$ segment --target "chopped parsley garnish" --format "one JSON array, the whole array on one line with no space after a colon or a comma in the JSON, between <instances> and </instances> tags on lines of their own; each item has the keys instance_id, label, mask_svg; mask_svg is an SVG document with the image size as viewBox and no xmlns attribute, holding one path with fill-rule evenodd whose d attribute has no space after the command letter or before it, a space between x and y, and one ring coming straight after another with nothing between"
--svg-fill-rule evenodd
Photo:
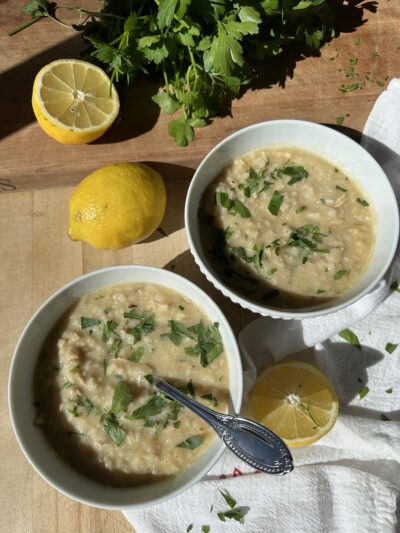
<instances>
[{"instance_id":1,"label":"chopped parsley garnish","mask_svg":"<svg viewBox=\"0 0 400 533\"><path fill-rule=\"evenodd\" d=\"M195 391L193 383L191 379L190 379L186 387L186 390L189 395L193 398L195 397Z\"/></svg>"},{"instance_id":2,"label":"chopped parsley garnish","mask_svg":"<svg viewBox=\"0 0 400 533\"><path fill-rule=\"evenodd\" d=\"M83 407L84 410L87 415L89 415L93 409L93 403L84 395L77 395L76 399L72 400L76 407Z\"/></svg>"},{"instance_id":3,"label":"chopped parsley garnish","mask_svg":"<svg viewBox=\"0 0 400 533\"><path fill-rule=\"evenodd\" d=\"M180 346L184 336L192 339L196 337L190 329L180 322L172 320L171 319L168 323L171 331L161 335L168 337L176 346Z\"/></svg>"},{"instance_id":4,"label":"chopped parsley garnish","mask_svg":"<svg viewBox=\"0 0 400 533\"><path fill-rule=\"evenodd\" d=\"M335 121L337 126L341 126L343 123L346 117L344 116L340 116L336 117Z\"/></svg>"},{"instance_id":5,"label":"chopped parsley garnish","mask_svg":"<svg viewBox=\"0 0 400 533\"><path fill-rule=\"evenodd\" d=\"M270 182L263 180L263 178L266 168L268 165L268 161L266 161L266 164L263 170L258 174L250 165L248 176L244 183L238 185L238 189L243 191L244 195L248 198L255 192L262 192L268 189L271 184Z\"/></svg>"},{"instance_id":6,"label":"chopped parsley garnish","mask_svg":"<svg viewBox=\"0 0 400 533\"><path fill-rule=\"evenodd\" d=\"M345 329L343 330L337 334L347 342L358 349L361 349L361 345L359 341L358 337L354 332L349 329Z\"/></svg>"},{"instance_id":7,"label":"chopped parsley garnish","mask_svg":"<svg viewBox=\"0 0 400 533\"><path fill-rule=\"evenodd\" d=\"M197 436L194 436L190 437L175 446L178 447L193 450L202 444L204 440L203 437Z\"/></svg>"},{"instance_id":8,"label":"chopped parsley garnish","mask_svg":"<svg viewBox=\"0 0 400 533\"><path fill-rule=\"evenodd\" d=\"M336 189L339 190L343 192L347 192L348 190L338 185L336 185Z\"/></svg>"},{"instance_id":9,"label":"chopped parsley garnish","mask_svg":"<svg viewBox=\"0 0 400 533\"><path fill-rule=\"evenodd\" d=\"M209 394L205 394L201 396L201 398L206 400L212 403L214 407L217 407L218 405L218 401L210 392Z\"/></svg>"},{"instance_id":10,"label":"chopped parsley garnish","mask_svg":"<svg viewBox=\"0 0 400 533\"><path fill-rule=\"evenodd\" d=\"M286 243L286 247L299 247L302 251L302 263L304 264L308 261L311 254L314 253L330 253L330 249L318 247L316 243L321 243L327 235L320 232L319 228L317 226L309 224L300 227L292 232L291 233Z\"/></svg>"},{"instance_id":11,"label":"chopped parsley garnish","mask_svg":"<svg viewBox=\"0 0 400 533\"><path fill-rule=\"evenodd\" d=\"M134 410L130 416L126 415L125 418L132 420L142 420L147 418L153 416L160 414L166 405L167 403L166 399L160 394L154 394L147 403L140 407Z\"/></svg>"},{"instance_id":12,"label":"chopped parsley garnish","mask_svg":"<svg viewBox=\"0 0 400 533\"><path fill-rule=\"evenodd\" d=\"M299 207L295 209L295 213L298 214L302 212L306 209L306 206L303 206Z\"/></svg>"},{"instance_id":13,"label":"chopped parsley garnish","mask_svg":"<svg viewBox=\"0 0 400 533\"><path fill-rule=\"evenodd\" d=\"M124 440L126 436L126 432L121 426L119 420L113 412L109 412L101 416L101 420L103 423L103 427L105 431L110 437L116 446L120 446Z\"/></svg>"},{"instance_id":14,"label":"chopped parsley garnish","mask_svg":"<svg viewBox=\"0 0 400 533\"><path fill-rule=\"evenodd\" d=\"M289 187L290 186L308 177L309 173L303 166L287 166L282 168L276 169L276 173L280 176L285 175L289 176L291 178L288 182Z\"/></svg>"},{"instance_id":15,"label":"chopped parsley garnish","mask_svg":"<svg viewBox=\"0 0 400 533\"><path fill-rule=\"evenodd\" d=\"M180 305L178 306L180 310L184 310L185 309L184 306Z\"/></svg>"},{"instance_id":16,"label":"chopped parsley garnish","mask_svg":"<svg viewBox=\"0 0 400 533\"><path fill-rule=\"evenodd\" d=\"M154 383L154 376L152 374L148 374L143 377L149 382L152 386Z\"/></svg>"},{"instance_id":17,"label":"chopped parsley garnish","mask_svg":"<svg viewBox=\"0 0 400 533\"><path fill-rule=\"evenodd\" d=\"M339 280L345 275L351 274L349 270L338 270L333 276L334 280Z\"/></svg>"},{"instance_id":18,"label":"chopped parsley garnish","mask_svg":"<svg viewBox=\"0 0 400 533\"><path fill-rule=\"evenodd\" d=\"M388 394L392 394L393 392L393 387L391 387L389 388L384 391Z\"/></svg>"},{"instance_id":19,"label":"chopped parsley garnish","mask_svg":"<svg viewBox=\"0 0 400 533\"><path fill-rule=\"evenodd\" d=\"M365 207L368 207L369 205L369 203L365 200L358 197L356 200L359 204Z\"/></svg>"},{"instance_id":20,"label":"chopped parsley garnish","mask_svg":"<svg viewBox=\"0 0 400 533\"><path fill-rule=\"evenodd\" d=\"M121 445L126 436L126 432L121 425L118 416L119 415L126 411L127 407L132 399L132 395L126 382L122 381L116 387L113 395L111 408L108 412L101 414L100 420L103 424L103 428L117 446ZM100 411L96 406L96 412Z\"/></svg>"},{"instance_id":21,"label":"chopped parsley garnish","mask_svg":"<svg viewBox=\"0 0 400 533\"><path fill-rule=\"evenodd\" d=\"M193 523L192 523L190 524L189 524L186 530L187 533L189 533L193 528Z\"/></svg>"},{"instance_id":22,"label":"chopped parsley garnish","mask_svg":"<svg viewBox=\"0 0 400 533\"><path fill-rule=\"evenodd\" d=\"M230 210L231 213L235 213L239 215L239 216L243 218L247 218L251 217L251 213L247 207L239 200L235 199L233 203L233 205Z\"/></svg>"},{"instance_id":23,"label":"chopped parsley garnish","mask_svg":"<svg viewBox=\"0 0 400 533\"><path fill-rule=\"evenodd\" d=\"M101 320L94 319L81 316L80 319L80 323L81 329L84 329L93 327L98 325L101 324Z\"/></svg>"},{"instance_id":24,"label":"chopped parsley garnish","mask_svg":"<svg viewBox=\"0 0 400 533\"><path fill-rule=\"evenodd\" d=\"M144 347L140 347L135 350L132 353L128 358L129 361L134 362L139 362L142 357L144 354Z\"/></svg>"},{"instance_id":25,"label":"chopped parsley garnish","mask_svg":"<svg viewBox=\"0 0 400 533\"><path fill-rule=\"evenodd\" d=\"M224 349L221 336L218 328L219 326L217 322L207 327L200 321L198 324L191 327L190 330L194 332L197 336L197 344L193 347L187 347L185 350L186 354L194 356L200 355L200 363L202 367L208 366L216 357L222 353Z\"/></svg>"},{"instance_id":26,"label":"chopped parsley garnish","mask_svg":"<svg viewBox=\"0 0 400 533\"><path fill-rule=\"evenodd\" d=\"M248 218L251 216L251 212L249 210L241 201L237 199L231 200L227 193L218 191L215 194L215 201L218 206L228 209L228 212L233 215L238 215L243 218Z\"/></svg>"},{"instance_id":27,"label":"chopped parsley garnish","mask_svg":"<svg viewBox=\"0 0 400 533\"><path fill-rule=\"evenodd\" d=\"M210 533L210 526L208 525L202 525L202 530L201 528L202 533Z\"/></svg>"},{"instance_id":28,"label":"chopped parsley garnish","mask_svg":"<svg viewBox=\"0 0 400 533\"><path fill-rule=\"evenodd\" d=\"M232 200L229 197L227 193L218 191L215 194L215 200L217 205L224 208L229 209L231 205Z\"/></svg>"},{"instance_id":29,"label":"chopped parsley garnish","mask_svg":"<svg viewBox=\"0 0 400 533\"><path fill-rule=\"evenodd\" d=\"M103 369L104 375L106 375L108 366L109 364L109 360L108 358L104 358L103 361Z\"/></svg>"},{"instance_id":30,"label":"chopped parsley garnish","mask_svg":"<svg viewBox=\"0 0 400 533\"><path fill-rule=\"evenodd\" d=\"M133 309L123 314L123 317L127 319L138 320L138 324L136 324L133 328L129 327L125 329L126 333L134 337L134 344L140 341L142 337L142 334L148 334L154 331L155 327L155 318L153 313L149 312L145 312L142 314L136 313L138 312Z\"/></svg>"},{"instance_id":31,"label":"chopped parsley garnish","mask_svg":"<svg viewBox=\"0 0 400 533\"><path fill-rule=\"evenodd\" d=\"M317 293L318 295L327 292L325 290L319 289L318 288Z\"/></svg>"},{"instance_id":32,"label":"chopped parsley garnish","mask_svg":"<svg viewBox=\"0 0 400 533\"><path fill-rule=\"evenodd\" d=\"M110 321L102 322L101 325L101 337L103 342L107 342L109 339L111 335L111 333L115 333L115 331L114 331L118 325L115 321L111 320Z\"/></svg>"},{"instance_id":33,"label":"chopped parsley garnish","mask_svg":"<svg viewBox=\"0 0 400 533\"><path fill-rule=\"evenodd\" d=\"M284 198L284 195L280 194L278 191L274 191L274 192L269 203L268 208L269 212L274 216L277 216L278 214Z\"/></svg>"},{"instance_id":34,"label":"chopped parsley garnish","mask_svg":"<svg viewBox=\"0 0 400 533\"><path fill-rule=\"evenodd\" d=\"M232 253L233 253L243 261L247 263L253 263L255 267L260 268L262 267L262 263L263 249L257 249L259 248L255 245L253 249L256 253L254 255L250 256L247 255L246 250L242 247L241 246L237 248L232 248Z\"/></svg>"},{"instance_id":35,"label":"chopped parsley garnish","mask_svg":"<svg viewBox=\"0 0 400 533\"><path fill-rule=\"evenodd\" d=\"M117 338L113 343L110 349L109 353L111 357L118 357L118 354L121 348L122 342L123 341L119 338Z\"/></svg>"},{"instance_id":36,"label":"chopped parsley garnish","mask_svg":"<svg viewBox=\"0 0 400 533\"><path fill-rule=\"evenodd\" d=\"M117 414L125 411L132 400L132 394L130 391L129 387L125 381L121 381L117 386L114 392L112 400L111 412Z\"/></svg>"},{"instance_id":37,"label":"chopped parsley garnish","mask_svg":"<svg viewBox=\"0 0 400 533\"><path fill-rule=\"evenodd\" d=\"M386 353L387 351L390 355L391 354L395 351L398 346L398 344L393 344L389 342L388 342L385 347Z\"/></svg>"},{"instance_id":38,"label":"chopped parsley garnish","mask_svg":"<svg viewBox=\"0 0 400 533\"><path fill-rule=\"evenodd\" d=\"M369 388L368 386L364 386L358 391L359 393L359 398L360 400L364 398L369 392Z\"/></svg>"}]
</instances>

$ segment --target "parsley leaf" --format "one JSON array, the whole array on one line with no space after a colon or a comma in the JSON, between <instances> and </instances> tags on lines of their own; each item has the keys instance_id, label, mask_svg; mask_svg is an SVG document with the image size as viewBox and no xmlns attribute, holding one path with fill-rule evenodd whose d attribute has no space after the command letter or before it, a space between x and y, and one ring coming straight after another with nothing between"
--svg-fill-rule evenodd
<instances>
[{"instance_id":1,"label":"parsley leaf","mask_svg":"<svg viewBox=\"0 0 400 533\"><path fill-rule=\"evenodd\" d=\"M117 446L121 445L126 436L126 432L121 426L119 421L114 412L108 412L102 416L103 426L104 429L111 439Z\"/></svg>"},{"instance_id":2,"label":"parsley leaf","mask_svg":"<svg viewBox=\"0 0 400 533\"><path fill-rule=\"evenodd\" d=\"M398 344L393 344L389 342L388 342L385 347L385 350L390 354L391 354L395 351L398 346Z\"/></svg>"},{"instance_id":3,"label":"parsley leaf","mask_svg":"<svg viewBox=\"0 0 400 533\"><path fill-rule=\"evenodd\" d=\"M133 351L132 353L128 358L129 361L135 362L139 362L142 357L144 353L144 347L140 347Z\"/></svg>"},{"instance_id":4,"label":"parsley leaf","mask_svg":"<svg viewBox=\"0 0 400 533\"><path fill-rule=\"evenodd\" d=\"M369 203L365 200L358 197L356 200L359 204L365 207L368 207L369 205Z\"/></svg>"},{"instance_id":5,"label":"parsley leaf","mask_svg":"<svg viewBox=\"0 0 400 533\"><path fill-rule=\"evenodd\" d=\"M180 322L172 320L168 322L171 332L162 335L169 338L176 346L180 346L180 345L184 336L194 340L195 337L193 333L190 329Z\"/></svg>"},{"instance_id":6,"label":"parsley leaf","mask_svg":"<svg viewBox=\"0 0 400 533\"><path fill-rule=\"evenodd\" d=\"M280 194L278 191L274 191L268 206L268 209L272 215L277 216L278 214L284 198L284 195Z\"/></svg>"},{"instance_id":7,"label":"parsley leaf","mask_svg":"<svg viewBox=\"0 0 400 533\"><path fill-rule=\"evenodd\" d=\"M202 444L204 440L203 437L197 436L194 436L190 437L175 446L178 447L193 450Z\"/></svg>"},{"instance_id":8,"label":"parsley leaf","mask_svg":"<svg viewBox=\"0 0 400 533\"><path fill-rule=\"evenodd\" d=\"M222 490L219 490L220 493L223 497L226 502L229 506L229 507L233 508L235 507L237 503L235 499L231 497L227 491L223 492Z\"/></svg>"},{"instance_id":9,"label":"parsley leaf","mask_svg":"<svg viewBox=\"0 0 400 533\"><path fill-rule=\"evenodd\" d=\"M130 391L129 387L125 381L118 382L118 384L114 392L112 400L111 413L118 414L125 411L127 407L132 400L132 395Z\"/></svg>"},{"instance_id":10,"label":"parsley leaf","mask_svg":"<svg viewBox=\"0 0 400 533\"><path fill-rule=\"evenodd\" d=\"M349 274L350 274L350 271L348 270L340 270L336 272L333 277L335 281L336 280L340 280L344 275Z\"/></svg>"},{"instance_id":11,"label":"parsley leaf","mask_svg":"<svg viewBox=\"0 0 400 533\"><path fill-rule=\"evenodd\" d=\"M80 319L80 323L81 329L91 328L100 324L101 324L101 320L94 319L81 316Z\"/></svg>"},{"instance_id":12,"label":"parsley leaf","mask_svg":"<svg viewBox=\"0 0 400 533\"><path fill-rule=\"evenodd\" d=\"M234 508L224 512L218 512L217 515L220 520L224 522L228 519L232 519L241 523L243 523L245 515L247 514L248 510L247 508L241 507L236 507Z\"/></svg>"},{"instance_id":13,"label":"parsley leaf","mask_svg":"<svg viewBox=\"0 0 400 533\"><path fill-rule=\"evenodd\" d=\"M361 345L360 343L357 335L349 329L345 329L340 332L339 331L339 336L356 348L361 349Z\"/></svg>"},{"instance_id":14,"label":"parsley leaf","mask_svg":"<svg viewBox=\"0 0 400 533\"><path fill-rule=\"evenodd\" d=\"M205 394L201 396L201 398L206 400L212 403L214 407L217 407L218 405L218 401L210 392L209 394Z\"/></svg>"},{"instance_id":15,"label":"parsley leaf","mask_svg":"<svg viewBox=\"0 0 400 533\"><path fill-rule=\"evenodd\" d=\"M130 416L126 415L125 418L132 420L137 420L144 419L148 417L157 415L161 413L167 403L163 396L157 394L152 396L148 402L142 406L134 410Z\"/></svg>"},{"instance_id":16,"label":"parsley leaf","mask_svg":"<svg viewBox=\"0 0 400 533\"><path fill-rule=\"evenodd\" d=\"M364 398L369 392L369 388L368 386L364 386L358 391L359 393L359 398L360 400Z\"/></svg>"},{"instance_id":17,"label":"parsley leaf","mask_svg":"<svg viewBox=\"0 0 400 533\"><path fill-rule=\"evenodd\" d=\"M282 174L290 176L291 178L288 183L290 186L308 177L309 173L308 172L304 167L300 166L286 166L288 167L281 168L277 170L278 175L282 175Z\"/></svg>"}]
</instances>

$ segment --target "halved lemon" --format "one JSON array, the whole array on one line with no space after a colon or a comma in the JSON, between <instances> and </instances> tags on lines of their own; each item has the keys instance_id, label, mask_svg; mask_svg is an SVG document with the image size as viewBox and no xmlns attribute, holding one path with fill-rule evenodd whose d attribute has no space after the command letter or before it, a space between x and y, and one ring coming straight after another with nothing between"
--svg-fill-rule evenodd
<instances>
[{"instance_id":1,"label":"halved lemon","mask_svg":"<svg viewBox=\"0 0 400 533\"><path fill-rule=\"evenodd\" d=\"M337 420L339 407L337 397L334 389L328 378L313 365L299 361L290 361L268 367L261 375L250 395L248 405L248 413L250 417L258 421L279 435L290 448L309 445L317 441L331 429Z\"/></svg>"},{"instance_id":2,"label":"halved lemon","mask_svg":"<svg viewBox=\"0 0 400 533\"><path fill-rule=\"evenodd\" d=\"M33 111L40 126L49 136L64 144L79 144L88 143L100 137L111 125L119 113L119 100L117 92L106 73L98 67L87 62L73 59L64 59L54 61L43 67L36 76L33 87L32 102Z\"/></svg>"}]
</instances>

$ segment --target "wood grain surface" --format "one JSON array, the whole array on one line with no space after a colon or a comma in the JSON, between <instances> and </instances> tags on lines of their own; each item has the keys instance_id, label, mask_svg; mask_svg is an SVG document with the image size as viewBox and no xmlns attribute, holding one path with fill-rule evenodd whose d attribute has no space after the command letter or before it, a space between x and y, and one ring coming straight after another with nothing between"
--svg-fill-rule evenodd
<instances>
[{"instance_id":1,"label":"wood grain surface","mask_svg":"<svg viewBox=\"0 0 400 533\"><path fill-rule=\"evenodd\" d=\"M361 2L353 1L351 10L347 10L340 20L340 34L315 57L297 58L288 54L266 63L264 77L242 97L233 103L231 114L198 131L196 141L187 148L178 148L166 133L167 119L160 115L148 97L158 88L142 80L122 97L121 119L100 141L84 146L62 146L48 138L35 123L30 103L32 82L39 68L53 59L67 57L78 57L81 44L79 37L47 21L42 21L9 39L5 32L23 21L19 8L25 2L1 0L0 7L0 244L1 257L0 278L0 320L2 331L0 350L0 427L1 449L0 533L36 532L42 533L92 532L119 533L133 530L121 513L95 509L76 503L53 490L35 473L24 458L12 433L7 409L7 380L11 356L22 329L36 308L55 290L82 273L117 264L139 263L169 268L193 280L209 292L227 315L236 333L255 315L243 311L214 290L200 273L188 251L183 224L183 208L185 195L193 170L213 145L235 130L252 123L275 118L297 118L335 125L337 116L346 116L341 130L357 139L374 102L388 80L400 73L400 5L397 1ZM118 251L98 251L67 239L68 198L74 185L99 165L119 161L148 161L166 177L169 202L166 217L162 225L168 236L156 234L144 243ZM346 76L351 58L357 58L358 82L370 78L364 88L343 95L338 86L352 82ZM88 7L97 5L92 1L81 3Z\"/></svg>"}]
</instances>

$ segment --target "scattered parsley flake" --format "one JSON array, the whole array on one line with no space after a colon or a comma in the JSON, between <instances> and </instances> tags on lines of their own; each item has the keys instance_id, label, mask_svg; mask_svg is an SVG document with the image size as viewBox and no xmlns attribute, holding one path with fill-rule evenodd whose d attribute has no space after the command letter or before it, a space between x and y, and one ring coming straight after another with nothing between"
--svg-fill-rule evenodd
<instances>
[{"instance_id":1,"label":"scattered parsley flake","mask_svg":"<svg viewBox=\"0 0 400 533\"><path fill-rule=\"evenodd\" d=\"M203 533L209 533L210 531L210 526L208 525L203 525L201 530L202 532Z\"/></svg>"},{"instance_id":2,"label":"scattered parsley flake","mask_svg":"<svg viewBox=\"0 0 400 533\"><path fill-rule=\"evenodd\" d=\"M128 385L125 381L121 381L117 386L114 392L112 400L111 413L118 414L124 412L127 408L133 397Z\"/></svg>"},{"instance_id":3,"label":"scattered parsley flake","mask_svg":"<svg viewBox=\"0 0 400 533\"><path fill-rule=\"evenodd\" d=\"M343 192L347 192L348 190L338 185L336 185L336 189L339 190Z\"/></svg>"},{"instance_id":4,"label":"scattered parsley flake","mask_svg":"<svg viewBox=\"0 0 400 533\"><path fill-rule=\"evenodd\" d=\"M390 288L391 290L396 292L400 292L400 289L399 284L397 280L396 280L391 283Z\"/></svg>"},{"instance_id":5,"label":"scattered parsley flake","mask_svg":"<svg viewBox=\"0 0 400 533\"><path fill-rule=\"evenodd\" d=\"M391 387L387 389L384 391L388 394L392 394L393 390L393 387Z\"/></svg>"},{"instance_id":6,"label":"scattered parsley flake","mask_svg":"<svg viewBox=\"0 0 400 533\"><path fill-rule=\"evenodd\" d=\"M364 398L369 392L369 388L368 386L364 386L358 391L360 400Z\"/></svg>"},{"instance_id":7,"label":"scattered parsley flake","mask_svg":"<svg viewBox=\"0 0 400 533\"><path fill-rule=\"evenodd\" d=\"M218 490L230 508L234 508L236 506L237 502L227 491Z\"/></svg>"},{"instance_id":8,"label":"scattered parsley flake","mask_svg":"<svg viewBox=\"0 0 400 533\"><path fill-rule=\"evenodd\" d=\"M390 355L391 354L395 351L398 346L398 344L395 344L388 342L385 347L386 353L387 351Z\"/></svg>"},{"instance_id":9,"label":"scattered parsley flake","mask_svg":"<svg viewBox=\"0 0 400 533\"><path fill-rule=\"evenodd\" d=\"M345 329L338 333L340 334L337 334L347 342L358 349L361 349L361 345L360 343L357 335L349 329Z\"/></svg>"}]
</instances>

